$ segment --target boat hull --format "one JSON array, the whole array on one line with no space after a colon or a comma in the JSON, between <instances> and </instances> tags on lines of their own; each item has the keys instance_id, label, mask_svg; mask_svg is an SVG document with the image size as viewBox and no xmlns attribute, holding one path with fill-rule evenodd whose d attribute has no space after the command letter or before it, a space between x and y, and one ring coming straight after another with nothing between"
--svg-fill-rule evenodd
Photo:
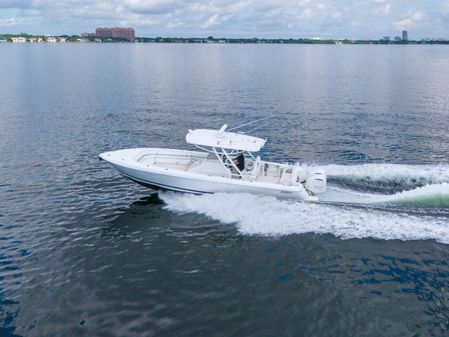
<instances>
[{"instance_id":1,"label":"boat hull","mask_svg":"<svg viewBox=\"0 0 449 337\"><path fill-rule=\"evenodd\" d=\"M151 165L143 165L133 160L139 149L131 149L135 152L124 153L120 156L116 156L118 151L100 154L100 158L106 161L110 164L125 177L139 184L152 189L161 190L167 190L197 194L214 193L245 193L269 195L281 198L288 198L304 200L316 200L317 198L308 194L302 185L298 186L284 186L277 184L266 183L241 179L232 179L228 177L223 177L183 171L158 167ZM186 151L186 153L192 154L198 152ZM181 150L170 150L173 151L183 151Z\"/></svg>"}]
</instances>

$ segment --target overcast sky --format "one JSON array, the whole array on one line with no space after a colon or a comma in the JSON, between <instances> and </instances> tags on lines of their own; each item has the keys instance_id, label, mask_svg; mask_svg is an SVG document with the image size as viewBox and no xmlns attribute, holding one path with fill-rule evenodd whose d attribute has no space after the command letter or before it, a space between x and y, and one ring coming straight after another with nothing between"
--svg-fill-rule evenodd
<instances>
[{"instance_id":1,"label":"overcast sky","mask_svg":"<svg viewBox=\"0 0 449 337\"><path fill-rule=\"evenodd\" d=\"M408 30L410 39L449 37L449 0L268 0L198 0L194 1L180 0L0 0L0 33L13 33L26 32L36 34L78 34L82 32L93 32L96 27L108 26L130 26L136 29L136 36L168 36L187 37L212 35L216 37L269 37L296 38L300 37L345 38L379 38L385 35L396 36L404 29Z\"/></svg>"}]
</instances>

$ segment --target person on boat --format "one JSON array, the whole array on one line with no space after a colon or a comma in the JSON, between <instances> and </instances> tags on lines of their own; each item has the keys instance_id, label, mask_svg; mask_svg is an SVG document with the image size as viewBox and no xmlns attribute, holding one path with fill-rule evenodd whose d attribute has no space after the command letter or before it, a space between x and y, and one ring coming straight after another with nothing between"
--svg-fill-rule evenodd
<instances>
[{"instance_id":1,"label":"person on boat","mask_svg":"<svg viewBox=\"0 0 449 337\"><path fill-rule=\"evenodd\" d=\"M239 170L239 171L243 171L245 167L245 159L243 153L244 152L240 152L240 154L235 158L233 160L234 163Z\"/></svg>"}]
</instances>

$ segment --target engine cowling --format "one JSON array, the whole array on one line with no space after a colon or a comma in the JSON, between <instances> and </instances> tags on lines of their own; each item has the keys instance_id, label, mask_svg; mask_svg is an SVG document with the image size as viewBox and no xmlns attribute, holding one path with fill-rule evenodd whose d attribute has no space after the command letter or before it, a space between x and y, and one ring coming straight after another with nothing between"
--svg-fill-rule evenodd
<instances>
[{"instance_id":1,"label":"engine cowling","mask_svg":"<svg viewBox=\"0 0 449 337\"><path fill-rule=\"evenodd\" d=\"M318 194L322 194L326 192L327 180L325 171L321 169L314 169L313 171L308 174L305 184L305 188L310 192L315 195Z\"/></svg>"},{"instance_id":2,"label":"engine cowling","mask_svg":"<svg viewBox=\"0 0 449 337\"><path fill-rule=\"evenodd\" d=\"M292 185L296 186L301 184L304 183L307 177L305 170L298 165L294 165L292 169Z\"/></svg>"}]
</instances>

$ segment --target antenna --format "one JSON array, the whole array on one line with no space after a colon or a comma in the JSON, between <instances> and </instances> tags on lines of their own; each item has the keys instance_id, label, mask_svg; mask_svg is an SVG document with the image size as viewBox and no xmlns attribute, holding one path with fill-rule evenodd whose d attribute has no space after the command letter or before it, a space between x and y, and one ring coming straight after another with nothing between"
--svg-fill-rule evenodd
<instances>
[{"instance_id":1,"label":"antenna","mask_svg":"<svg viewBox=\"0 0 449 337\"><path fill-rule=\"evenodd\" d=\"M248 130L244 132L237 132L240 133L244 134L247 133L252 133L252 132L257 130L263 127L263 124L262 126L258 126L249 130Z\"/></svg>"},{"instance_id":2,"label":"antenna","mask_svg":"<svg viewBox=\"0 0 449 337\"><path fill-rule=\"evenodd\" d=\"M267 117L265 118L259 119L251 122L240 125L235 127L228 130L229 131L235 130L245 126L251 125L258 122L269 119L271 117ZM239 132L242 133L246 133L244 132Z\"/></svg>"}]
</instances>

